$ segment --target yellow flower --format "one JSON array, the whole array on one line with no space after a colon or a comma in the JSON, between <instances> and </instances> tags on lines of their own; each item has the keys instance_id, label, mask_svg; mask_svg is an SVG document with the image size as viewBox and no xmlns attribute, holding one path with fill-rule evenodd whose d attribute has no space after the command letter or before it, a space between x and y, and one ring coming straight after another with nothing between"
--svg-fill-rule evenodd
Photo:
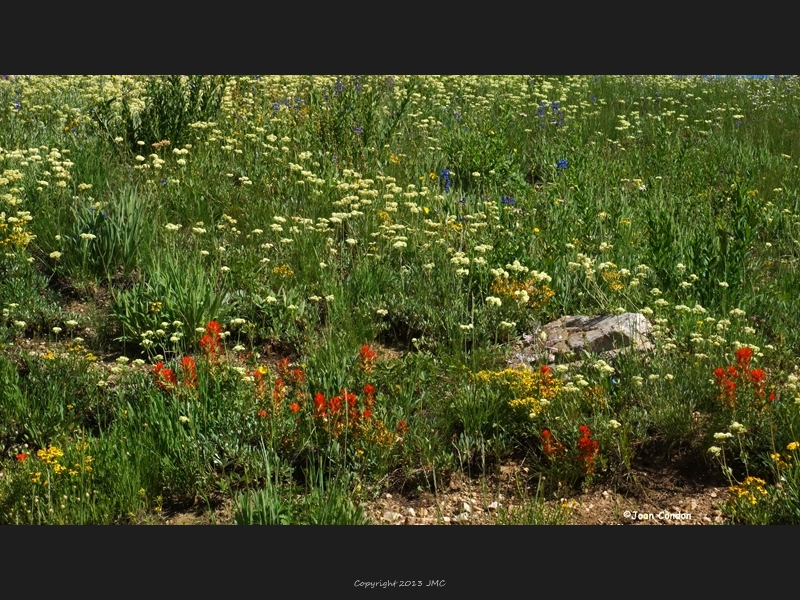
<instances>
[{"instance_id":1,"label":"yellow flower","mask_svg":"<svg viewBox=\"0 0 800 600\"><path fill-rule=\"evenodd\" d=\"M791 451L797 450L800 445L797 441L793 441L787 445L787 449Z\"/></svg>"},{"instance_id":2,"label":"yellow flower","mask_svg":"<svg viewBox=\"0 0 800 600\"><path fill-rule=\"evenodd\" d=\"M37 456L47 465L56 464L58 458L64 455L63 451L56 447L51 445L46 449L41 449L37 452Z\"/></svg>"}]
</instances>

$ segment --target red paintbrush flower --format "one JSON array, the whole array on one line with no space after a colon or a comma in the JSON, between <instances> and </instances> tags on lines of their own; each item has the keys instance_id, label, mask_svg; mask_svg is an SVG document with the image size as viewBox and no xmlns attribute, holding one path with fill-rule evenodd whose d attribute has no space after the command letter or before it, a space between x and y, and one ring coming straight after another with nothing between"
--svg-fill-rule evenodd
<instances>
[{"instance_id":1,"label":"red paintbrush flower","mask_svg":"<svg viewBox=\"0 0 800 600\"><path fill-rule=\"evenodd\" d=\"M747 371L749 367L753 354L752 348L747 347L743 347L738 349L735 353L737 363L742 371Z\"/></svg>"},{"instance_id":2,"label":"red paintbrush flower","mask_svg":"<svg viewBox=\"0 0 800 600\"><path fill-rule=\"evenodd\" d=\"M191 357L185 356L180 360L180 365L182 377L182 382L185 386L192 387L197 387L198 384L197 379L197 373L195 360Z\"/></svg>"}]
</instances>

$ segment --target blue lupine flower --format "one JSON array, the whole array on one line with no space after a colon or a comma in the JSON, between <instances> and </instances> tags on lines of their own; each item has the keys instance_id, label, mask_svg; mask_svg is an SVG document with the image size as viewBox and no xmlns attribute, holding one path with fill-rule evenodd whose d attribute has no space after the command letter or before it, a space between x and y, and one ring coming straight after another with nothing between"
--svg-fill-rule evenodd
<instances>
[{"instance_id":1,"label":"blue lupine flower","mask_svg":"<svg viewBox=\"0 0 800 600\"><path fill-rule=\"evenodd\" d=\"M466 199L467 198L463 197L458 201L462 204L465 204L466 203Z\"/></svg>"},{"instance_id":2,"label":"blue lupine flower","mask_svg":"<svg viewBox=\"0 0 800 600\"><path fill-rule=\"evenodd\" d=\"M568 161L567 160L562 158L562 159L558 160L556 165L558 170L563 170L567 169L568 165Z\"/></svg>"},{"instance_id":3,"label":"blue lupine flower","mask_svg":"<svg viewBox=\"0 0 800 600\"><path fill-rule=\"evenodd\" d=\"M449 193L451 186L451 181L450 177L451 171L447 169L443 169L440 173L440 177L444 182L444 189L445 193Z\"/></svg>"},{"instance_id":4,"label":"blue lupine flower","mask_svg":"<svg viewBox=\"0 0 800 600\"><path fill-rule=\"evenodd\" d=\"M513 197L509 197L503 196L501 200L502 204L511 205L515 204L515 200Z\"/></svg>"},{"instance_id":5,"label":"blue lupine flower","mask_svg":"<svg viewBox=\"0 0 800 600\"><path fill-rule=\"evenodd\" d=\"M344 85L341 80L341 78L338 78L334 88L334 94L338 96L344 89Z\"/></svg>"},{"instance_id":6,"label":"blue lupine flower","mask_svg":"<svg viewBox=\"0 0 800 600\"><path fill-rule=\"evenodd\" d=\"M363 134L363 127L359 126L357 126L353 128L354 132L358 134Z\"/></svg>"}]
</instances>

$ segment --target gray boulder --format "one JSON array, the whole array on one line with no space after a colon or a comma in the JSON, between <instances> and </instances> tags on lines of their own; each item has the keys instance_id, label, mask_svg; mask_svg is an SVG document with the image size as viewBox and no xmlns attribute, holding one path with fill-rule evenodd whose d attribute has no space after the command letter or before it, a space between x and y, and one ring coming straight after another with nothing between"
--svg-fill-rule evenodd
<instances>
[{"instance_id":1,"label":"gray boulder","mask_svg":"<svg viewBox=\"0 0 800 600\"><path fill-rule=\"evenodd\" d=\"M518 364L537 362L546 357L547 362L567 362L575 360L585 353L602 354L607 358L614 358L621 350L632 349L640 351L653 349L653 345L649 338L652 331L652 327L646 317L639 313L625 313L618 315L582 316L566 316L543 326L538 334L523 336L524 343L511 362Z\"/></svg>"}]
</instances>

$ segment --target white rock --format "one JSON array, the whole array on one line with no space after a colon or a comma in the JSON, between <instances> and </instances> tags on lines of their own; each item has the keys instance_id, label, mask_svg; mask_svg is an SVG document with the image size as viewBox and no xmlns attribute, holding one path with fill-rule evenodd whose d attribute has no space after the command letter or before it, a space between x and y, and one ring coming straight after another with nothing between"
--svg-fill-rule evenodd
<instances>
[{"instance_id":1,"label":"white rock","mask_svg":"<svg viewBox=\"0 0 800 600\"><path fill-rule=\"evenodd\" d=\"M383 520L390 523L394 522L403 518L402 514L392 511L385 511L383 515Z\"/></svg>"}]
</instances>

